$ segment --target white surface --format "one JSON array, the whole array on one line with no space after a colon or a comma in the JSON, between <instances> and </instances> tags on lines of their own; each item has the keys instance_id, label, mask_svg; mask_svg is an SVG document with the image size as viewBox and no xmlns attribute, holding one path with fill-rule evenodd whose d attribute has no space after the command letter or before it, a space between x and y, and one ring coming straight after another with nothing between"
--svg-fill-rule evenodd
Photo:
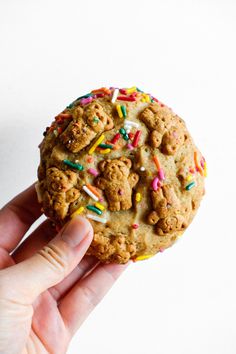
<instances>
[{"instance_id":1,"label":"white surface","mask_svg":"<svg viewBox=\"0 0 236 354\"><path fill-rule=\"evenodd\" d=\"M236 350L236 296L235 273L236 265L235 248L236 244L235 221L235 161L236 157L235 108L236 77L235 72L235 58L236 4L234 0L158 1L68 1L2 0L0 4L0 102L1 106L0 125L0 192L2 204L35 180L39 158L37 146L41 140L43 131L57 113L75 98L91 89L103 86L128 86L137 85L168 104L185 120L196 142L206 157L209 168L206 196L196 218L182 239L171 249L149 261L133 264L119 280L112 290L85 323L71 345L68 353L99 354L233 354Z\"/></svg>"}]
</instances>

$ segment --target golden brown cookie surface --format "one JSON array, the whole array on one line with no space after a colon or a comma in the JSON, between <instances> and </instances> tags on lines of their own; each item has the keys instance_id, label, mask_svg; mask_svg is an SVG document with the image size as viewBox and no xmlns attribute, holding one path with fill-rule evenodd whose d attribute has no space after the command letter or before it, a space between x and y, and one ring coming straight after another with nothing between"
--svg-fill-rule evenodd
<instances>
[{"instance_id":1,"label":"golden brown cookie surface","mask_svg":"<svg viewBox=\"0 0 236 354\"><path fill-rule=\"evenodd\" d=\"M144 259L172 245L192 221L204 193L204 178L206 174L206 162L194 143L182 119L166 106L153 97L135 88L127 89L101 88L77 99L55 118L51 126L46 129L45 137L40 145L41 160L38 170L38 181L36 189L45 214L60 227L72 217L79 214L89 217L94 229L94 239L88 253L94 255L104 262L126 263L129 259L138 260Z\"/></svg>"}]
</instances>

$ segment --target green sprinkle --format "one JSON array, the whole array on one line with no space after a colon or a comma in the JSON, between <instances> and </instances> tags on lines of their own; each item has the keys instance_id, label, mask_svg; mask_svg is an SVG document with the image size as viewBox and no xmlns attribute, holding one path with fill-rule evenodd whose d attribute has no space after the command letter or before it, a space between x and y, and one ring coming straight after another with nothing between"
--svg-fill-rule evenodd
<instances>
[{"instance_id":1,"label":"green sprinkle","mask_svg":"<svg viewBox=\"0 0 236 354\"><path fill-rule=\"evenodd\" d=\"M185 189L189 191L189 190L195 186L195 182L194 181L192 182L191 183L187 185Z\"/></svg>"},{"instance_id":2,"label":"green sprinkle","mask_svg":"<svg viewBox=\"0 0 236 354\"><path fill-rule=\"evenodd\" d=\"M123 135L123 139L127 141L129 140L129 137L127 133Z\"/></svg>"},{"instance_id":3,"label":"green sprinkle","mask_svg":"<svg viewBox=\"0 0 236 354\"><path fill-rule=\"evenodd\" d=\"M81 171L85 168L80 164L78 162L77 164L65 159L65 160L62 161L67 165L80 171Z\"/></svg>"},{"instance_id":4,"label":"green sprinkle","mask_svg":"<svg viewBox=\"0 0 236 354\"><path fill-rule=\"evenodd\" d=\"M67 108L69 109L73 108L74 104L74 102L73 102L66 107Z\"/></svg>"},{"instance_id":5,"label":"green sprinkle","mask_svg":"<svg viewBox=\"0 0 236 354\"><path fill-rule=\"evenodd\" d=\"M127 134L126 133L126 130L123 128L122 128L118 131L123 135Z\"/></svg>"},{"instance_id":6,"label":"green sprinkle","mask_svg":"<svg viewBox=\"0 0 236 354\"><path fill-rule=\"evenodd\" d=\"M122 105L121 106L121 110L124 118L128 116L127 115L126 106Z\"/></svg>"},{"instance_id":7,"label":"green sprinkle","mask_svg":"<svg viewBox=\"0 0 236 354\"><path fill-rule=\"evenodd\" d=\"M113 145L105 144L100 144L99 147L106 149L107 148L112 149L113 147Z\"/></svg>"},{"instance_id":8,"label":"green sprinkle","mask_svg":"<svg viewBox=\"0 0 236 354\"><path fill-rule=\"evenodd\" d=\"M86 94L77 98L76 101L84 98L87 98L93 95L91 93L87 93L89 94Z\"/></svg>"},{"instance_id":9,"label":"green sprinkle","mask_svg":"<svg viewBox=\"0 0 236 354\"><path fill-rule=\"evenodd\" d=\"M136 88L137 91L143 93L145 91L143 91L138 88Z\"/></svg>"},{"instance_id":10,"label":"green sprinkle","mask_svg":"<svg viewBox=\"0 0 236 354\"><path fill-rule=\"evenodd\" d=\"M103 214L102 213L102 211L94 206L90 205L88 205L85 207L89 210L93 211L99 215Z\"/></svg>"},{"instance_id":11,"label":"green sprinkle","mask_svg":"<svg viewBox=\"0 0 236 354\"><path fill-rule=\"evenodd\" d=\"M94 122L98 123L99 121L99 119L95 116L93 119Z\"/></svg>"},{"instance_id":12,"label":"green sprinkle","mask_svg":"<svg viewBox=\"0 0 236 354\"><path fill-rule=\"evenodd\" d=\"M155 102L154 101L154 99L151 99L151 103Z\"/></svg>"}]
</instances>

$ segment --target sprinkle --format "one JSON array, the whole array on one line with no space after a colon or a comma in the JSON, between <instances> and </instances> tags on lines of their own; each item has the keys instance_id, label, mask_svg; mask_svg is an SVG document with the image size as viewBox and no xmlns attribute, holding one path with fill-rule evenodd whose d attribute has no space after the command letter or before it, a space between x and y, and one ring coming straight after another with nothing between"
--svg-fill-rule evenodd
<instances>
[{"instance_id":1,"label":"sprinkle","mask_svg":"<svg viewBox=\"0 0 236 354\"><path fill-rule=\"evenodd\" d=\"M133 147L137 147L141 134L141 132L142 131L138 130L135 135L132 143Z\"/></svg>"},{"instance_id":2,"label":"sprinkle","mask_svg":"<svg viewBox=\"0 0 236 354\"><path fill-rule=\"evenodd\" d=\"M91 102L92 102L93 98L93 97L90 96L86 98L82 98L80 101L80 104L83 105L85 105Z\"/></svg>"},{"instance_id":3,"label":"sprinkle","mask_svg":"<svg viewBox=\"0 0 236 354\"><path fill-rule=\"evenodd\" d=\"M145 167L143 166L141 166L140 169L140 171L145 171Z\"/></svg>"},{"instance_id":4,"label":"sprinkle","mask_svg":"<svg viewBox=\"0 0 236 354\"><path fill-rule=\"evenodd\" d=\"M99 198L101 197L100 193L96 190L96 188L89 184L85 185L90 189L91 192Z\"/></svg>"},{"instance_id":5,"label":"sprinkle","mask_svg":"<svg viewBox=\"0 0 236 354\"><path fill-rule=\"evenodd\" d=\"M129 139L129 137L127 133L123 135L123 139L126 141L130 140Z\"/></svg>"},{"instance_id":6,"label":"sprinkle","mask_svg":"<svg viewBox=\"0 0 236 354\"><path fill-rule=\"evenodd\" d=\"M136 91L136 87L134 87L136 86L132 87L128 89L126 89L127 94L130 94L135 92Z\"/></svg>"},{"instance_id":7,"label":"sprinkle","mask_svg":"<svg viewBox=\"0 0 236 354\"><path fill-rule=\"evenodd\" d=\"M122 110L121 109L121 105L117 105L116 107L118 114L118 115L121 119L123 116Z\"/></svg>"},{"instance_id":8,"label":"sprinkle","mask_svg":"<svg viewBox=\"0 0 236 354\"><path fill-rule=\"evenodd\" d=\"M188 185L187 185L185 189L189 191L191 189L195 186L195 182L194 181L192 182Z\"/></svg>"},{"instance_id":9,"label":"sprinkle","mask_svg":"<svg viewBox=\"0 0 236 354\"><path fill-rule=\"evenodd\" d=\"M151 100L149 95L147 94L143 94L143 96L144 102L148 102L148 104ZM142 99L142 101L143 101L143 100Z\"/></svg>"},{"instance_id":10,"label":"sprinkle","mask_svg":"<svg viewBox=\"0 0 236 354\"><path fill-rule=\"evenodd\" d=\"M89 94L86 94L77 98L76 101L80 100L84 98L87 98L93 95L91 93L87 93Z\"/></svg>"},{"instance_id":11,"label":"sprinkle","mask_svg":"<svg viewBox=\"0 0 236 354\"><path fill-rule=\"evenodd\" d=\"M119 93L119 90L120 89L116 88L113 93L113 94L111 102L114 103L115 103L116 100Z\"/></svg>"},{"instance_id":12,"label":"sprinkle","mask_svg":"<svg viewBox=\"0 0 236 354\"><path fill-rule=\"evenodd\" d=\"M84 211L84 207L79 207L76 211L71 214L70 217L73 218L77 215L79 215Z\"/></svg>"},{"instance_id":13,"label":"sprinkle","mask_svg":"<svg viewBox=\"0 0 236 354\"><path fill-rule=\"evenodd\" d=\"M112 145L106 144L100 144L99 147L104 149L109 148L107 149L111 149L114 147Z\"/></svg>"},{"instance_id":14,"label":"sprinkle","mask_svg":"<svg viewBox=\"0 0 236 354\"><path fill-rule=\"evenodd\" d=\"M135 148L131 145L133 144L128 143L130 144L127 144L127 148L130 150L133 150Z\"/></svg>"},{"instance_id":15,"label":"sprinkle","mask_svg":"<svg viewBox=\"0 0 236 354\"><path fill-rule=\"evenodd\" d=\"M114 144L118 141L121 136L118 132L116 135L115 133L115 135L111 141L112 144Z\"/></svg>"},{"instance_id":16,"label":"sprinkle","mask_svg":"<svg viewBox=\"0 0 236 354\"><path fill-rule=\"evenodd\" d=\"M134 138L134 134L133 133L129 133L128 135L131 140Z\"/></svg>"},{"instance_id":17,"label":"sprinkle","mask_svg":"<svg viewBox=\"0 0 236 354\"><path fill-rule=\"evenodd\" d=\"M126 134L126 130L124 128L120 128L119 132L123 135L125 135Z\"/></svg>"},{"instance_id":18,"label":"sprinkle","mask_svg":"<svg viewBox=\"0 0 236 354\"><path fill-rule=\"evenodd\" d=\"M123 117L125 118L127 115L126 106L122 105L121 104L121 109Z\"/></svg>"},{"instance_id":19,"label":"sprinkle","mask_svg":"<svg viewBox=\"0 0 236 354\"><path fill-rule=\"evenodd\" d=\"M62 161L67 165L80 171L82 171L84 169L82 165L78 163L76 164L66 159Z\"/></svg>"},{"instance_id":20,"label":"sprinkle","mask_svg":"<svg viewBox=\"0 0 236 354\"><path fill-rule=\"evenodd\" d=\"M112 94L111 93L111 92L108 88L102 87L102 88L91 91L91 93L95 94L104 93L108 95Z\"/></svg>"},{"instance_id":21,"label":"sprinkle","mask_svg":"<svg viewBox=\"0 0 236 354\"><path fill-rule=\"evenodd\" d=\"M119 96L118 95L117 100L126 101L132 102L136 101L136 98L132 96Z\"/></svg>"},{"instance_id":22,"label":"sprinkle","mask_svg":"<svg viewBox=\"0 0 236 354\"><path fill-rule=\"evenodd\" d=\"M88 216L86 217L95 221L100 222L105 224L107 221L105 218L103 218L93 215L89 214L85 215Z\"/></svg>"},{"instance_id":23,"label":"sprinkle","mask_svg":"<svg viewBox=\"0 0 236 354\"><path fill-rule=\"evenodd\" d=\"M164 252L164 248L160 247L159 252L163 253Z\"/></svg>"},{"instance_id":24,"label":"sprinkle","mask_svg":"<svg viewBox=\"0 0 236 354\"><path fill-rule=\"evenodd\" d=\"M93 211L99 215L103 214L102 213L102 211L94 206L90 205L87 205L86 208L91 211Z\"/></svg>"},{"instance_id":25,"label":"sprinkle","mask_svg":"<svg viewBox=\"0 0 236 354\"><path fill-rule=\"evenodd\" d=\"M130 126L126 126L125 124L124 128L126 129L126 133L129 134L131 130L131 127Z\"/></svg>"},{"instance_id":26,"label":"sprinkle","mask_svg":"<svg viewBox=\"0 0 236 354\"><path fill-rule=\"evenodd\" d=\"M100 148L99 153L104 154L110 153L111 149L109 148L107 149L101 149Z\"/></svg>"},{"instance_id":27,"label":"sprinkle","mask_svg":"<svg viewBox=\"0 0 236 354\"><path fill-rule=\"evenodd\" d=\"M134 229L138 229L139 225L137 224L132 224L132 228Z\"/></svg>"},{"instance_id":28,"label":"sprinkle","mask_svg":"<svg viewBox=\"0 0 236 354\"><path fill-rule=\"evenodd\" d=\"M95 116L93 119L94 122L97 123L99 122L99 119Z\"/></svg>"},{"instance_id":29,"label":"sprinkle","mask_svg":"<svg viewBox=\"0 0 236 354\"><path fill-rule=\"evenodd\" d=\"M99 93L94 96L96 98L102 98L106 95L103 93Z\"/></svg>"},{"instance_id":30,"label":"sprinkle","mask_svg":"<svg viewBox=\"0 0 236 354\"><path fill-rule=\"evenodd\" d=\"M143 256L138 256L138 257L134 259L134 263L136 261L140 261L148 259L154 256L152 255L141 255Z\"/></svg>"},{"instance_id":31,"label":"sprinkle","mask_svg":"<svg viewBox=\"0 0 236 354\"><path fill-rule=\"evenodd\" d=\"M126 120L125 123L127 125L133 126L137 128L139 127L139 124L137 122L129 121L131 120Z\"/></svg>"},{"instance_id":32,"label":"sprinkle","mask_svg":"<svg viewBox=\"0 0 236 354\"><path fill-rule=\"evenodd\" d=\"M137 194L136 192L135 199L138 203L139 202L140 202L142 198L141 193L138 192Z\"/></svg>"},{"instance_id":33,"label":"sprinkle","mask_svg":"<svg viewBox=\"0 0 236 354\"><path fill-rule=\"evenodd\" d=\"M196 150L194 153L194 159L195 165L199 173L203 176L204 174L202 169L198 162L198 158Z\"/></svg>"},{"instance_id":34,"label":"sprinkle","mask_svg":"<svg viewBox=\"0 0 236 354\"><path fill-rule=\"evenodd\" d=\"M92 168L89 168L88 171L89 173L96 177L97 176L99 175L99 172L96 170Z\"/></svg>"},{"instance_id":35,"label":"sprinkle","mask_svg":"<svg viewBox=\"0 0 236 354\"><path fill-rule=\"evenodd\" d=\"M156 191L157 191L158 187L158 183L159 181L158 177L155 177L152 181L151 185L153 190Z\"/></svg>"},{"instance_id":36,"label":"sprinkle","mask_svg":"<svg viewBox=\"0 0 236 354\"><path fill-rule=\"evenodd\" d=\"M188 175L186 179L188 180L186 181L191 181L193 177L190 175Z\"/></svg>"},{"instance_id":37,"label":"sprinkle","mask_svg":"<svg viewBox=\"0 0 236 354\"><path fill-rule=\"evenodd\" d=\"M98 209L103 210L101 211L105 210L105 206L98 202L96 202L95 205Z\"/></svg>"},{"instance_id":38,"label":"sprinkle","mask_svg":"<svg viewBox=\"0 0 236 354\"><path fill-rule=\"evenodd\" d=\"M207 165L205 160L204 165L204 177L207 177Z\"/></svg>"},{"instance_id":39,"label":"sprinkle","mask_svg":"<svg viewBox=\"0 0 236 354\"><path fill-rule=\"evenodd\" d=\"M86 160L88 163L92 163L93 161L93 157L89 156Z\"/></svg>"},{"instance_id":40,"label":"sprinkle","mask_svg":"<svg viewBox=\"0 0 236 354\"><path fill-rule=\"evenodd\" d=\"M160 163L157 156L154 156L153 159L158 171L161 169Z\"/></svg>"},{"instance_id":41,"label":"sprinkle","mask_svg":"<svg viewBox=\"0 0 236 354\"><path fill-rule=\"evenodd\" d=\"M126 89L120 89L120 93L126 95L127 94Z\"/></svg>"},{"instance_id":42,"label":"sprinkle","mask_svg":"<svg viewBox=\"0 0 236 354\"><path fill-rule=\"evenodd\" d=\"M159 177L161 181L165 179L164 169L163 171L162 167L158 172L159 173Z\"/></svg>"},{"instance_id":43,"label":"sprinkle","mask_svg":"<svg viewBox=\"0 0 236 354\"><path fill-rule=\"evenodd\" d=\"M87 186L83 186L83 190L93 199L96 201L98 201L98 197L90 191L90 190Z\"/></svg>"},{"instance_id":44,"label":"sprinkle","mask_svg":"<svg viewBox=\"0 0 236 354\"><path fill-rule=\"evenodd\" d=\"M92 146L89 150L88 153L91 154L92 154L100 143L102 143L102 142L105 138L104 134L102 134Z\"/></svg>"},{"instance_id":45,"label":"sprinkle","mask_svg":"<svg viewBox=\"0 0 236 354\"><path fill-rule=\"evenodd\" d=\"M123 195L124 193L124 191L120 189L119 188L118 193L119 195Z\"/></svg>"}]
</instances>

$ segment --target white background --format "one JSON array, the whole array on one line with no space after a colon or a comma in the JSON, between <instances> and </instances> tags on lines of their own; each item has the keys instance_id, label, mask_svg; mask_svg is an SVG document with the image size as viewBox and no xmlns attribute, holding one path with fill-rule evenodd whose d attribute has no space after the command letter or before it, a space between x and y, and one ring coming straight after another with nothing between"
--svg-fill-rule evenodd
<instances>
[{"instance_id":1,"label":"white background","mask_svg":"<svg viewBox=\"0 0 236 354\"><path fill-rule=\"evenodd\" d=\"M118 1L0 0L0 7L0 181L1 205L35 180L39 156L37 146L42 138L42 132L58 112L75 98L92 89L104 86L137 86L166 103L185 119L192 135L207 159L209 171L206 187L207 193L196 218L183 237L174 247L148 261L132 264L106 297L84 324L70 346L68 353L99 354L232 354L236 352L236 288L235 275L236 263L235 202L236 118L235 114L236 66L235 38L236 24L236 2L232 0L208 0Z\"/></svg>"}]
</instances>

